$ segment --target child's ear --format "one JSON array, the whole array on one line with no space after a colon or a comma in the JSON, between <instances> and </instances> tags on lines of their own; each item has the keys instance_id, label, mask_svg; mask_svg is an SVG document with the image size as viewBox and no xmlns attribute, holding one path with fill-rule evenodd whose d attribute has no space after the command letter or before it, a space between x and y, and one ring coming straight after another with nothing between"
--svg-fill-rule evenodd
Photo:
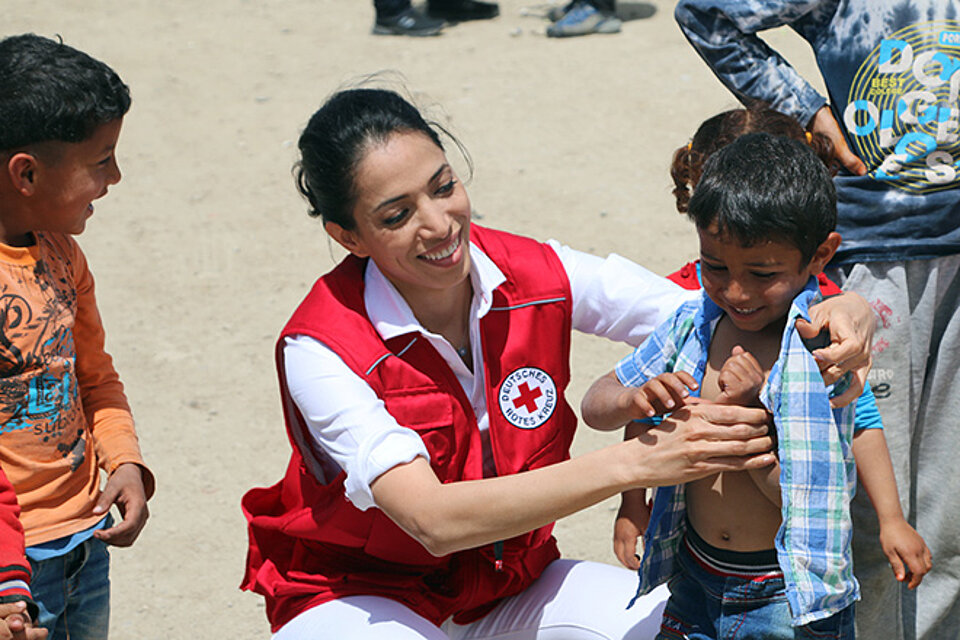
<instances>
[{"instance_id":1,"label":"child's ear","mask_svg":"<svg viewBox=\"0 0 960 640\"><path fill-rule=\"evenodd\" d=\"M823 242L819 245L809 263L809 267L811 275L816 275L822 272L836 252L841 241L841 237L839 233L835 232L831 232Z\"/></svg>"},{"instance_id":2,"label":"child's ear","mask_svg":"<svg viewBox=\"0 0 960 640\"><path fill-rule=\"evenodd\" d=\"M13 187L22 195L27 196L33 195L36 190L36 184L37 174L39 170L39 162L33 154L23 152L19 152L12 155L6 163L5 169Z\"/></svg>"},{"instance_id":3,"label":"child's ear","mask_svg":"<svg viewBox=\"0 0 960 640\"><path fill-rule=\"evenodd\" d=\"M354 231L348 230L336 223L328 220L324 225L325 230L334 240L348 251L358 257L363 258L367 257L370 253L366 250Z\"/></svg>"}]
</instances>

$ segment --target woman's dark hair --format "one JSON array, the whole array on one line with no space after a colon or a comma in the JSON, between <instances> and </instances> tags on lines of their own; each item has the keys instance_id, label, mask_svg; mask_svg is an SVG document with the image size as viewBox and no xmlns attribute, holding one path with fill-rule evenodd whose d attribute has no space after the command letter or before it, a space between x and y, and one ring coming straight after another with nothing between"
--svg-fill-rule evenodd
<instances>
[{"instance_id":1,"label":"woman's dark hair","mask_svg":"<svg viewBox=\"0 0 960 640\"><path fill-rule=\"evenodd\" d=\"M9 151L22 148L32 144L50 141L77 143L88 139L98 127L124 116L130 107L131 101L128 88L110 67L86 54L60 42L32 34L25 34L0 40L0 151Z\"/></svg>"},{"instance_id":2,"label":"woman's dark hair","mask_svg":"<svg viewBox=\"0 0 960 640\"><path fill-rule=\"evenodd\" d=\"M762 103L755 103L748 107L729 110L712 117L702 123L689 144L677 149L674 153L670 171L675 186L673 192L679 213L686 213L692 190L700 180L705 161L714 153L744 134L761 132L782 136L807 143L826 166L831 167L833 155L833 143L823 134L809 134L794 118L774 110Z\"/></svg>"},{"instance_id":3,"label":"woman's dark hair","mask_svg":"<svg viewBox=\"0 0 960 640\"><path fill-rule=\"evenodd\" d=\"M333 222L348 230L354 229L353 208L357 198L355 181L357 166L371 145L385 143L392 134L404 132L421 132L443 150L438 131L450 135L436 123L428 123L414 106L394 91L372 88L358 88L340 91L329 98L311 118L299 139L301 158L294 169L297 186L300 192L310 203L310 216L320 216L324 222Z\"/></svg>"},{"instance_id":4,"label":"woman's dark hair","mask_svg":"<svg viewBox=\"0 0 960 640\"><path fill-rule=\"evenodd\" d=\"M809 261L820 245L835 228L837 216L835 188L829 171L808 145L788 138L762 133L741 136L709 157L704 166L703 173L690 201L687 214L701 230L715 224L719 233L747 247L771 240L790 244L799 250L804 261Z\"/></svg>"}]
</instances>

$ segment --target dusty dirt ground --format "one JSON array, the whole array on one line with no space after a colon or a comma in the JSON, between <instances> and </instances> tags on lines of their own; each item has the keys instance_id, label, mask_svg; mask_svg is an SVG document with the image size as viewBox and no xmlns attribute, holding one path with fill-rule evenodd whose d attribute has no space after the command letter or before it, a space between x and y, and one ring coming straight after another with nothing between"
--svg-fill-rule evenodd
<instances>
[{"instance_id":1,"label":"dusty dirt ground","mask_svg":"<svg viewBox=\"0 0 960 640\"><path fill-rule=\"evenodd\" d=\"M238 500L249 487L273 483L283 473L289 450L282 427L272 359L274 337L311 282L340 258L293 188L291 172L299 130L328 94L366 74L393 69L413 95L460 138L472 155L476 170L468 187L478 222L600 254L619 252L664 275L696 255L695 237L689 224L674 211L667 168L673 149L686 142L702 119L737 104L699 60L673 23L671 2L622 0L623 33L557 40L544 37L546 4L501 0L501 16L493 21L456 25L437 38L373 37L370 0L93 0L4 0L0 36L26 32L55 36L113 65L131 88L135 103L125 122L118 155L125 177L98 206L81 240L95 275L109 342L135 412L144 453L159 482L150 521L134 548L114 551L112 639L227 638L246 640L269 636L260 597L238 591L247 540ZM615 500L559 522L556 530L565 556L615 562L610 543ZM576 335L569 400L576 407L587 385L626 352L624 346ZM817 76L808 50L792 33L779 31L767 38L811 78ZM580 430L574 453L595 449L620 437Z\"/></svg>"}]
</instances>

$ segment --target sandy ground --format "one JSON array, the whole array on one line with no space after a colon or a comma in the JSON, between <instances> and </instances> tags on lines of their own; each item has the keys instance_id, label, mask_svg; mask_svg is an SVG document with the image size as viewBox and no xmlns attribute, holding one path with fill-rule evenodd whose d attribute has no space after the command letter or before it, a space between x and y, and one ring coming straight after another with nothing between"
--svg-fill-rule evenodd
<instances>
[{"instance_id":1,"label":"sandy ground","mask_svg":"<svg viewBox=\"0 0 960 640\"><path fill-rule=\"evenodd\" d=\"M111 64L131 87L135 103L125 123L118 154L125 179L102 201L81 240L95 274L109 343L134 408L145 457L159 479L150 521L135 547L114 552L112 639L213 637L246 640L269 635L260 597L238 591L247 542L238 500L249 487L274 483L283 472L289 450L282 428L272 357L275 335L312 281L340 258L295 191L290 173L300 129L326 96L345 83L382 70L396 70L417 100L454 131L472 153L476 171L468 187L480 223L602 254L617 251L664 275L695 255L693 228L674 211L667 169L672 150L687 141L701 120L736 104L690 49L672 19L673 3L622 1L623 33L562 40L546 39L542 14L549 5L503 0L499 19L449 28L442 37L422 39L370 36L374 12L370 0L92 0L4 0L0 36L26 32L55 36ZM556 532L566 556L614 562L610 541L615 500L559 522ZM624 346L576 335L569 400L576 407L586 386L625 353ZM808 49L791 33L779 31L767 38L811 77L816 76ZM595 449L620 437L581 430L574 453Z\"/></svg>"}]
</instances>

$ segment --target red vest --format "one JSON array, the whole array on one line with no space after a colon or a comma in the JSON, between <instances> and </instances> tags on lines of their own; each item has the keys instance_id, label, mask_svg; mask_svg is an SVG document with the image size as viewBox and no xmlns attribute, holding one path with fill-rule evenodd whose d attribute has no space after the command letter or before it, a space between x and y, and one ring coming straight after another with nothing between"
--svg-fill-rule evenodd
<instances>
[{"instance_id":1,"label":"red vest","mask_svg":"<svg viewBox=\"0 0 960 640\"><path fill-rule=\"evenodd\" d=\"M264 594L273 631L310 607L347 595L379 595L398 600L437 625L452 615L459 624L484 616L500 599L524 590L559 553L549 525L501 543L434 558L376 507L360 512L344 497L344 473L315 449L303 419L287 392L282 359L283 337L298 334L314 337L336 352L355 373L365 379L399 423L418 432L430 454L432 468L442 482L483 478L482 452L476 418L459 382L442 357L416 332L384 341L369 322L363 302L364 261L350 256L331 272L319 279L283 330L276 352L286 426L294 450L285 477L273 487L252 489L241 502L249 524L249 551L243 588ZM470 238L505 274L507 280L494 291L492 308L480 322L491 445L498 476L550 465L568 458L576 420L563 395L569 380L571 299L568 279L554 250L535 241L473 226Z\"/></svg>"}]
</instances>

